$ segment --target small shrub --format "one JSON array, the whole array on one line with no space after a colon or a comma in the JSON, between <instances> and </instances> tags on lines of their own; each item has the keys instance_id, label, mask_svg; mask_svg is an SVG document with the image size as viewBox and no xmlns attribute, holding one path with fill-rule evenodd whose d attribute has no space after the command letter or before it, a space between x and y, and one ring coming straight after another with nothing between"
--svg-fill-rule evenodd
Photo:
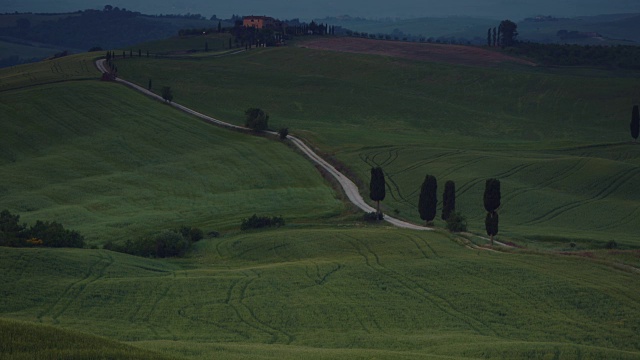
<instances>
[{"instance_id":1,"label":"small shrub","mask_svg":"<svg viewBox=\"0 0 640 360\"><path fill-rule=\"evenodd\" d=\"M374 222L381 221L385 218L384 217L383 213L371 212L369 213L365 213L363 216L363 220L367 222Z\"/></svg>"},{"instance_id":2,"label":"small shrub","mask_svg":"<svg viewBox=\"0 0 640 360\"><path fill-rule=\"evenodd\" d=\"M449 218L446 220L447 228L450 232L463 232L467 231L467 222L466 217L457 212L454 212L449 215Z\"/></svg>"},{"instance_id":3,"label":"small shrub","mask_svg":"<svg viewBox=\"0 0 640 360\"><path fill-rule=\"evenodd\" d=\"M280 140L285 140L287 137L289 133L288 128L281 128L278 132Z\"/></svg>"},{"instance_id":4,"label":"small shrub","mask_svg":"<svg viewBox=\"0 0 640 360\"><path fill-rule=\"evenodd\" d=\"M605 248L608 249L617 249L618 246L615 240L610 240L610 241L606 243Z\"/></svg>"},{"instance_id":5,"label":"small shrub","mask_svg":"<svg viewBox=\"0 0 640 360\"><path fill-rule=\"evenodd\" d=\"M569 244L571 248L575 248L576 247L576 243L574 242L572 242Z\"/></svg>"},{"instance_id":6,"label":"small shrub","mask_svg":"<svg viewBox=\"0 0 640 360\"><path fill-rule=\"evenodd\" d=\"M257 229L267 227L278 227L286 225L284 219L280 216L269 217L267 216L258 216L255 214L250 217L251 218L246 219L242 219L241 224L241 230Z\"/></svg>"}]
</instances>

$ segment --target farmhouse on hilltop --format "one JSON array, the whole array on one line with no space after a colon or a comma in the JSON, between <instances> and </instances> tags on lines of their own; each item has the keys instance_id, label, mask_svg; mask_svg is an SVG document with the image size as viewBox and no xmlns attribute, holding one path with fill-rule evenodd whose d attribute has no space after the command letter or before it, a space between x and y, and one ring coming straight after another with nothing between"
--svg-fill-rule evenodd
<instances>
[{"instance_id":1,"label":"farmhouse on hilltop","mask_svg":"<svg viewBox=\"0 0 640 360\"><path fill-rule=\"evenodd\" d=\"M264 16L247 16L243 18L243 26L248 28L253 27L260 29L271 27L275 25L275 19L270 17Z\"/></svg>"}]
</instances>

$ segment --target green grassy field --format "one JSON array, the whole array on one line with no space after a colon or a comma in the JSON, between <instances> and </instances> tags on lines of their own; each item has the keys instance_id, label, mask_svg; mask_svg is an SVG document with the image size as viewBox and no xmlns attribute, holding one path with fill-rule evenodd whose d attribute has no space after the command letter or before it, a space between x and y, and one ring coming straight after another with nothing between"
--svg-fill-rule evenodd
<instances>
[{"instance_id":1,"label":"green grassy field","mask_svg":"<svg viewBox=\"0 0 640 360\"><path fill-rule=\"evenodd\" d=\"M184 259L146 259L99 249L1 249L0 257L0 359L28 358L329 359L640 359L639 250L601 250L603 243L614 238L623 248L636 247L638 148L627 143L628 108L617 110L636 94L632 79L556 75L529 69L493 70L418 63L402 60L295 49L257 51L216 59L118 61L119 69L144 84L152 77L155 89L172 85L176 101L238 124L245 108L258 105L271 113L271 127L285 126L349 165L366 182L370 165L384 166L389 182L386 210L413 220L415 192L426 172L458 182L459 208L469 217L472 232L481 233L483 181L491 175L502 179L501 237L530 248L500 252L476 247L486 242L480 236L401 230L385 225L362 226L309 162L280 142L213 127L117 84L99 82L89 54L0 71L0 207L22 215L22 221L55 220L86 235L90 245L139 237L154 231L186 225L223 231L223 237L201 240ZM278 230L238 232L240 219L254 213L285 216L287 226ZM523 101L523 109L504 100L510 92ZM543 92L536 107L525 101L533 92ZM323 67L308 67L313 58L322 59ZM508 88L521 80L531 87ZM619 121L621 130L610 128Z\"/></svg>"},{"instance_id":2,"label":"green grassy field","mask_svg":"<svg viewBox=\"0 0 640 360\"><path fill-rule=\"evenodd\" d=\"M208 45L209 51L213 52L225 50L229 50L229 38L231 38L230 34L216 34L199 35L195 36L177 37L162 40L152 41L133 46L132 49L141 49L145 52L148 51L154 54L165 54L190 52L188 51L203 53Z\"/></svg>"},{"instance_id":3,"label":"green grassy field","mask_svg":"<svg viewBox=\"0 0 640 360\"><path fill-rule=\"evenodd\" d=\"M503 253L467 249L442 234L405 231L389 228L343 228L337 229L293 229L243 234L200 242L190 259L167 261L148 260L101 250L4 249L0 254L1 288L0 312L5 317L91 333L141 348L192 359L207 358L296 358L481 358L544 359L612 358L629 359L640 357L638 276L579 258Z\"/></svg>"},{"instance_id":4,"label":"green grassy field","mask_svg":"<svg viewBox=\"0 0 640 360\"><path fill-rule=\"evenodd\" d=\"M57 83L55 78L53 83L3 92L0 104L1 129L0 136L0 207L21 215L23 221L30 223L40 220L57 221L84 234L92 244L101 244L109 240L117 241L155 231L185 225L202 227L205 232L238 229L241 219L253 215L283 215L287 221L317 221L340 214L345 208L331 188L308 161L283 144L266 139L220 129L137 94L120 85L91 81ZM37 64L27 77L36 85L41 80L38 71L44 64ZM15 71L18 75L27 68L19 67ZM65 67L51 61L53 67Z\"/></svg>"},{"instance_id":5,"label":"green grassy field","mask_svg":"<svg viewBox=\"0 0 640 360\"><path fill-rule=\"evenodd\" d=\"M326 153L334 154L355 171L364 185L361 192L366 196L370 165L382 165L389 180L385 211L416 222L420 221L416 210L419 187L426 174L436 175L442 187L446 180L454 180L458 188L458 209L469 218L472 232L483 233L484 212L481 201L485 178L496 177L503 181L502 235L522 241L552 236L565 248L572 241L588 246L601 246L610 239L634 247L639 245L633 229L640 218L638 210L638 171L640 148L631 144L628 129L631 108L640 98L635 74L584 70L562 74L552 70L521 67L494 69L427 63L376 56L347 54L298 48L253 50L240 55L214 59L148 60L133 59L117 63L122 76L142 84L150 78L173 87L176 101L227 121L242 124L242 110L256 105L271 113L270 125L275 129L286 126L296 135L304 137Z\"/></svg>"}]
</instances>

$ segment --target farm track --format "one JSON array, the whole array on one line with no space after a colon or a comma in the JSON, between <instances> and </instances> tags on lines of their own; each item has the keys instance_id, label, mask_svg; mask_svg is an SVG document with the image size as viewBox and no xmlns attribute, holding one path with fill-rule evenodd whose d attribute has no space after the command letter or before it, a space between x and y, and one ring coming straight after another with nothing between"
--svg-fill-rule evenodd
<instances>
[{"instance_id":1,"label":"farm track","mask_svg":"<svg viewBox=\"0 0 640 360\"><path fill-rule=\"evenodd\" d=\"M613 193L627 182L640 174L640 168L634 168L621 172L623 173L617 175L608 185L591 198L573 201L552 209L545 213L523 224L525 225L533 225L552 220L565 213L581 206L589 204L604 199Z\"/></svg>"},{"instance_id":2,"label":"farm track","mask_svg":"<svg viewBox=\"0 0 640 360\"><path fill-rule=\"evenodd\" d=\"M377 253L372 250L369 245L362 241L349 236L351 244L363 258L367 267L385 277L390 279L404 287L412 293L419 299L430 303L435 307L448 316L457 320L465 324L477 334L481 335L489 333L497 337L500 337L494 329L479 320L469 316L465 316L463 312L457 309L450 301L445 298L440 296L429 290L415 280L399 272L393 270L383 265Z\"/></svg>"},{"instance_id":3,"label":"farm track","mask_svg":"<svg viewBox=\"0 0 640 360\"><path fill-rule=\"evenodd\" d=\"M55 324L59 323L58 318L70 307L73 302L77 300L86 287L103 277L106 269L115 262L111 255L104 251L98 252L99 257L95 262L91 264L83 278L71 284L63 291L55 302L49 307L38 314L37 319L42 322L45 319L50 321Z\"/></svg>"},{"instance_id":4,"label":"farm track","mask_svg":"<svg viewBox=\"0 0 640 360\"><path fill-rule=\"evenodd\" d=\"M325 160L318 155L306 144L301 140L289 134L288 139L312 161L321 167L337 180L350 201L357 207L366 212L374 212L376 211L372 206L368 205L359 193L357 186L343 174ZM169 105L184 112L197 117L206 122L226 128L236 130L247 133L251 131L250 129L225 122L203 114L179 104L172 102ZM385 215L384 220L397 227L415 230L432 230L432 229L403 221L389 216ZM116 82L123 84L153 99L164 102L162 97L142 87L117 77ZM95 64L98 70L104 73L108 72L106 68L104 59L99 59ZM276 132L266 132L271 135L276 136Z\"/></svg>"}]
</instances>

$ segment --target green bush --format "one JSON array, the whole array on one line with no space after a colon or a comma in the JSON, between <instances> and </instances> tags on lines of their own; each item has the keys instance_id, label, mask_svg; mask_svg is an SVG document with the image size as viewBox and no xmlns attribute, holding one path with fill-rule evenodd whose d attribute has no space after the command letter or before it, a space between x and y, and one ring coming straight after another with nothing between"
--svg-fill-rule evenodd
<instances>
[{"instance_id":1,"label":"green bush","mask_svg":"<svg viewBox=\"0 0 640 360\"><path fill-rule=\"evenodd\" d=\"M452 212L446 220L447 228L450 232L463 232L467 231L467 222L466 217L457 212Z\"/></svg>"},{"instance_id":2,"label":"green bush","mask_svg":"<svg viewBox=\"0 0 640 360\"><path fill-rule=\"evenodd\" d=\"M269 217L267 216L258 216L255 214L250 217L251 218L246 219L242 219L241 226L241 230L257 229L267 227L278 227L286 225L284 219L280 216Z\"/></svg>"},{"instance_id":3,"label":"green bush","mask_svg":"<svg viewBox=\"0 0 640 360\"><path fill-rule=\"evenodd\" d=\"M55 222L45 222L38 220L36 224L27 229L26 225L19 223L20 215L12 215L7 209L0 213L0 246L24 247L33 246L60 247L69 247L80 248L84 247L85 241L84 237L75 231L65 229L62 224Z\"/></svg>"},{"instance_id":4,"label":"green bush","mask_svg":"<svg viewBox=\"0 0 640 360\"><path fill-rule=\"evenodd\" d=\"M374 222L381 221L385 218L384 217L383 213L371 212L369 213L365 213L363 216L363 220L367 222Z\"/></svg>"}]
</instances>

